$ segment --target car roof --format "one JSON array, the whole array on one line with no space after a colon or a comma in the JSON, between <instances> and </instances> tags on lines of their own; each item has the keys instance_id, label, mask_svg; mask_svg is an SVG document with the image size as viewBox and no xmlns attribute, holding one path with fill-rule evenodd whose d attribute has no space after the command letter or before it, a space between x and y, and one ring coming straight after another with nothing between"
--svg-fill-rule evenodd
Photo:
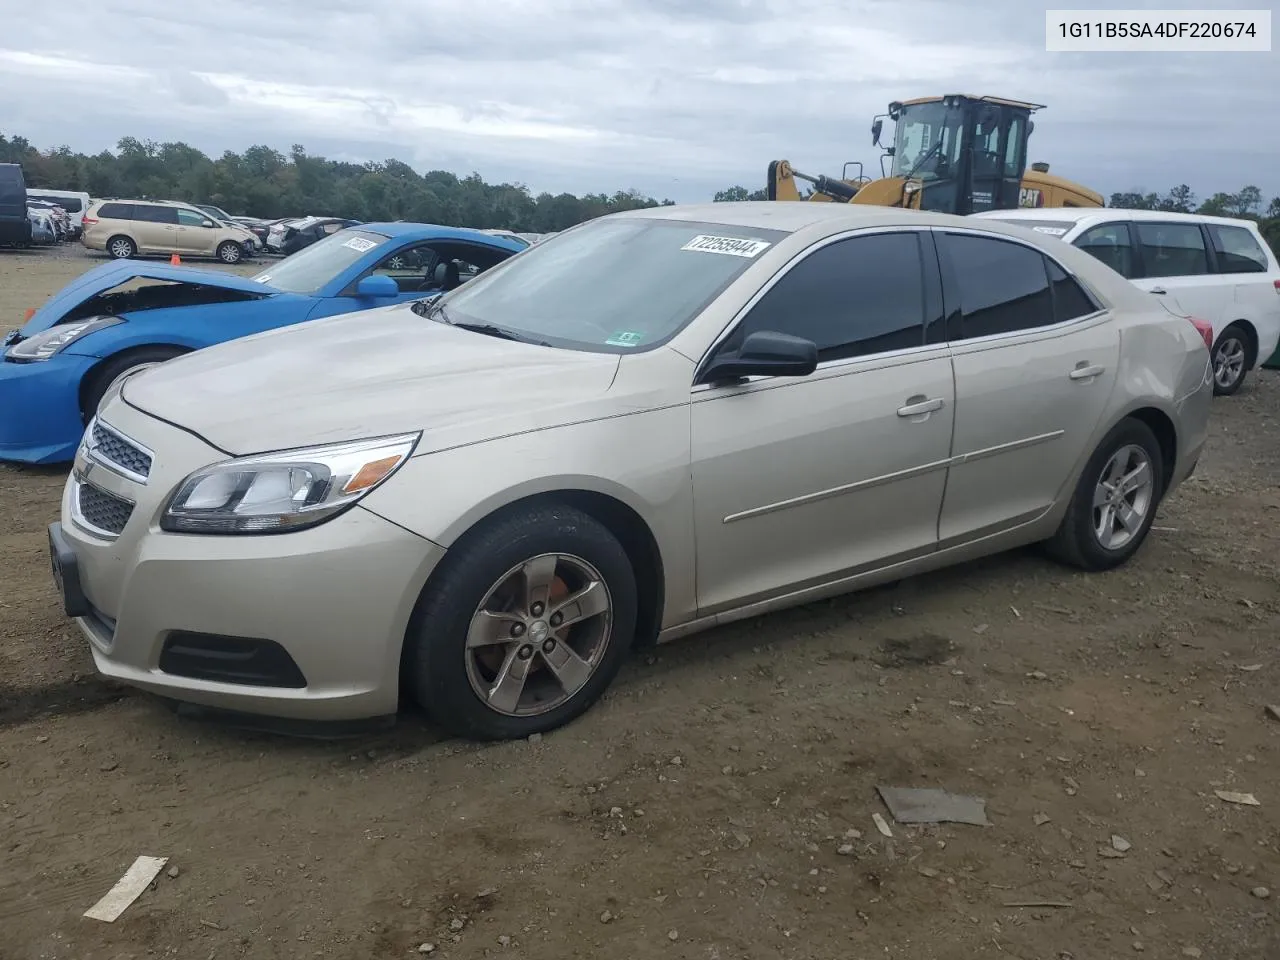
<instances>
[{"instance_id":1,"label":"car roof","mask_svg":"<svg viewBox=\"0 0 1280 960\"><path fill-rule=\"evenodd\" d=\"M1051 208L1042 207L986 211L970 215L975 218L1012 221L1017 220L1057 220L1078 223L1098 219L1154 220L1193 223L1213 223L1236 226L1256 226L1256 222L1249 219L1202 214L1130 208L1105 207L1095 208Z\"/></svg>"},{"instance_id":2,"label":"car roof","mask_svg":"<svg viewBox=\"0 0 1280 960\"><path fill-rule=\"evenodd\" d=\"M785 201L737 201L655 207L617 213L609 216L710 222L739 227L776 230L791 233L814 228L819 232L838 232L843 230L882 226L951 227L974 227L973 218L964 216L883 206L825 202ZM982 226L995 232L1006 232L1010 227L993 219Z\"/></svg>"}]
</instances>

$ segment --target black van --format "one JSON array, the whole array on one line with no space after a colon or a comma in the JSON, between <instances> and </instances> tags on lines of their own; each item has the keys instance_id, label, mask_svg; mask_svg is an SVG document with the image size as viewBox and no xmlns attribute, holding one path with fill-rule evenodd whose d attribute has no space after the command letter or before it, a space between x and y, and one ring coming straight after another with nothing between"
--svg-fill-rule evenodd
<instances>
[{"instance_id":1,"label":"black van","mask_svg":"<svg viewBox=\"0 0 1280 960\"><path fill-rule=\"evenodd\" d=\"M22 167L18 164L0 163L0 245L29 245L31 240L31 225L28 219L26 185Z\"/></svg>"}]
</instances>

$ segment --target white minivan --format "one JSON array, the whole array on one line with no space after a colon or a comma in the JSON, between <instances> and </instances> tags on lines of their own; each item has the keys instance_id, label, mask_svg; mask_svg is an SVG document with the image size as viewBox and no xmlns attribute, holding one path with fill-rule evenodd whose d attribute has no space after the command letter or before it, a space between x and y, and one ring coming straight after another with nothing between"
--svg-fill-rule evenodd
<instances>
[{"instance_id":1,"label":"white minivan","mask_svg":"<svg viewBox=\"0 0 1280 960\"><path fill-rule=\"evenodd\" d=\"M1230 395L1239 390L1248 372L1270 358L1280 341L1280 264L1253 221L1196 214L1110 208L1027 208L976 213L971 216L1016 223L1080 247L1147 291L1166 298L1172 310L1210 322L1214 330L1213 360L1216 395Z\"/></svg>"},{"instance_id":2,"label":"white minivan","mask_svg":"<svg viewBox=\"0 0 1280 960\"><path fill-rule=\"evenodd\" d=\"M27 197L57 204L65 210L68 216L70 239L79 238L83 231L83 218L90 205L90 195L86 192L79 191L36 188L27 188Z\"/></svg>"}]
</instances>

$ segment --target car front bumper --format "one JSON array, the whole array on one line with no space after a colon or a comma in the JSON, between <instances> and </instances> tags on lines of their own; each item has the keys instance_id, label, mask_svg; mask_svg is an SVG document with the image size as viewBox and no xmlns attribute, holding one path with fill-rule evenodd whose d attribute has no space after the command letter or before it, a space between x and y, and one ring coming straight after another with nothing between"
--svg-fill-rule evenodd
<instances>
[{"instance_id":1,"label":"car front bumper","mask_svg":"<svg viewBox=\"0 0 1280 960\"><path fill-rule=\"evenodd\" d=\"M0 359L0 460L36 464L51 464L71 461L83 433L84 425L80 409L79 390L83 378L99 359L60 352L45 362L15 363Z\"/></svg>"},{"instance_id":2,"label":"car front bumper","mask_svg":"<svg viewBox=\"0 0 1280 960\"><path fill-rule=\"evenodd\" d=\"M393 715L399 706L399 665L404 636L420 590L444 549L358 506L316 527L278 535L189 535L161 532L158 523L167 495L193 470L226 457L192 435L142 414L115 398L104 405L102 420L134 442L156 452L145 485L118 474L79 451L64 490L60 523L51 529L51 558L62 557L64 612L74 618L88 640L97 670L103 675L170 699L243 714L316 721L355 720ZM97 498L103 493L135 504L113 538L87 522L78 497L86 484Z\"/></svg>"}]
</instances>

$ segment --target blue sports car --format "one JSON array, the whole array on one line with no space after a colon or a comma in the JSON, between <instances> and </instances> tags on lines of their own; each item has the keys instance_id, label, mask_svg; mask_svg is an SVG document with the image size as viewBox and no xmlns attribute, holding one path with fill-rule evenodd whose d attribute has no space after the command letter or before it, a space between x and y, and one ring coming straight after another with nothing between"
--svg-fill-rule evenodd
<instances>
[{"instance_id":1,"label":"blue sports car","mask_svg":"<svg viewBox=\"0 0 1280 960\"><path fill-rule=\"evenodd\" d=\"M295 323L427 297L451 289L527 248L522 242L477 231L408 223L363 224L337 232L248 278L225 272L127 260L112 261L90 270L55 295L18 330L8 333L0 347L0 460L45 464L72 460L85 426L104 394L123 377L192 350Z\"/></svg>"}]
</instances>

